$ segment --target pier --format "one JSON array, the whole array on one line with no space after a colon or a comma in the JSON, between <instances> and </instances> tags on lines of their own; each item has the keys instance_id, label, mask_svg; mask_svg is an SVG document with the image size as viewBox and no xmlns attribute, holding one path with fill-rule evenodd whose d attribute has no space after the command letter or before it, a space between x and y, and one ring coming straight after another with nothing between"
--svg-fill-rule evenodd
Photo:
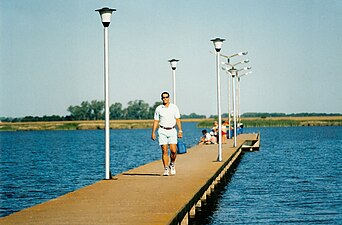
<instances>
[{"instance_id":1,"label":"pier","mask_svg":"<svg viewBox=\"0 0 342 225\"><path fill-rule=\"evenodd\" d=\"M228 140L227 144L223 144L222 161L217 162L217 145L197 145L189 149L187 153L178 155L176 163L177 175L164 177L162 163L158 160L117 175L110 180L103 180L57 198L12 214L0 219L0 225L15 224L22 224L31 225L47 224L51 225L58 224L144 224L148 225L155 224L188 224L190 218L194 217L197 209L201 207L203 201L215 191L215 187L228 172L234 163L240 156L244 148L249 151L259 148L259 134L242 134L237 137L237 146L232 148L232 140Z\"/></svg>"}]
</instances>

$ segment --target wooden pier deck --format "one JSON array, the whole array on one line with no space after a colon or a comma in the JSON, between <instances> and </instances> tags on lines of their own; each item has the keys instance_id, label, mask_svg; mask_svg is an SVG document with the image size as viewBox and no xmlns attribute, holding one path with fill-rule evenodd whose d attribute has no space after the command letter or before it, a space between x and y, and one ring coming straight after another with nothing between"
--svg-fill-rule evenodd
<instances>
[{"instance_id":1,"label":"wooden pier deck","mask_svg":"<svg viewBox=\"0 0 342 225\"><path fill-rule=\"evenodd\" d=\"M237 147L232 147L232 140L228 140L228 144L223 144L223 162L216 162L218 145L199 145L189 149L187 154L178 155L176 163L177 175L164 177L161 161L155 161L115 176L112 180L104 180L57 198L10 215L6 217L0 218L0 225L14 224L37 225L44 224L55 225L74 224L72 225L99 224L144 224L148 225L159 224L187 224L189 217L195 214L195 208L201 206L201 201L214 190L215 186L242 152L242 147L246 142L255 141L259 138L257 134L240 134L237 139Z\"/></svg>"}]
</instances>

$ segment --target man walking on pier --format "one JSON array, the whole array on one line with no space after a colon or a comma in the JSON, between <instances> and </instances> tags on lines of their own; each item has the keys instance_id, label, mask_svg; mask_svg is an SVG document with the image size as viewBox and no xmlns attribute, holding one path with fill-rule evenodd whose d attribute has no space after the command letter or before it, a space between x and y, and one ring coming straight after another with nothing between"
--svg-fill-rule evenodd
<instances>
[{"instance_id":1,"label":"man walking on pier","mask_svg":"<svg viewBox=\"0 0 342 225\"><path fill-rule=\"evenodd\" d=\"M161 146L162 152L162 160L164 168L164 176L169 176L169 174L174 175L176 174L175 163L177 152L177 137L182 139L182 130L179 111L178 107L174 104L170 103L170 98L168 92L162 92L161 97L163 104L158 106L155 111L154 116L154 120L152 128L152 134L151 136L152 140L156 140L155 132L159 124L158 135L159 145ZM170 163L169 165L168 145L170 149ZM178 130L178 135L175 127L177 124Z\"/></svg>"}]
</instances>

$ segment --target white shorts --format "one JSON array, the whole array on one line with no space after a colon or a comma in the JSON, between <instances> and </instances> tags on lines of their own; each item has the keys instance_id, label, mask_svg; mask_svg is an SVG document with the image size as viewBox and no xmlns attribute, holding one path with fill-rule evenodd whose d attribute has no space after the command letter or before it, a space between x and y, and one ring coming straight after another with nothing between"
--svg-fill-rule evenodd
<instances>
[{"instance_id":1,"label":"white shorts","mask_svg":"<svg viewBox=\"0 0 342 225\"><path fill-rule=\"evenodd\" d=\"M175 129L168 130L161 128L159 128L158 131L158 135L159 145L177 144L177 130Z\"/></svg>"}]
</instances>

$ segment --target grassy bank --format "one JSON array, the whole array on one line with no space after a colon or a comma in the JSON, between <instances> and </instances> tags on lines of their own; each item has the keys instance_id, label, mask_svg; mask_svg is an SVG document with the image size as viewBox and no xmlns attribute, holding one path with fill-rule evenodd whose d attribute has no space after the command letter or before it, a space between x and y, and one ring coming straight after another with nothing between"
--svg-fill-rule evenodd
<instances>
[{"instance_id":1,"label":"grassy bank","mask_svg":"<svg viewBox=\"0 0 342 225\"><path fill-rule=\"evenodd\" d=\"M342 116L332 116L330 117L287 117L265 118L242 118L242 121L245 127L264 127L297 126L342 126ZM60 121L56 122L29 122L7 123L0 123L0 131L19 131L42 130L91 130L104 129L104 121ZM152 124L152 120L112 120L110 123L110 129L132 129L151 128ZM207 128L212 126L214 119L184 119L183 122L198 122L199 127ZM227 120L227 118L223 118L222 120Z\"/></svg>"},{"instance_id":2,"label":"grassy bank","mask_svg":"<svg viewBox=\"0 0 342 225\"><path fill-rule=\"evenodd\" d=\"M301 126L342 126L342 116L325 116L323 117L284 117L262 118L241 118L241 122L244 124L244 127L278 127ZM207 128L212 126L214 120L212 119L202 120L198 125L200 127ZM226 117L221 120L228 120Z\"/></svg>"},{"instance_id":3,"label":"grassy bank","mask_svg":"<svg viewBox=\"0 0 342 225\"><path fill-rule=\"evenodd\" d=\"M0 131L17 131L48 130L99 130L104 129L105 123L102 119L97 121L67 121L45 122L0 122ZM152 126L153 120L110 120L110 129L136 129L151 128ZM202 120L196 119L184 119L183 122L199 122Z\"/></svg>"},{"instance_id":4,"label":"grassy bank","mask_svg":"<svg viewBox=\"0 0 342 225\"><path fill-rule=\"evenodd\" d=\"M59 121L57 122L29 122L7 123L0 123L0 131L19 131L40 130L89 130L104 129L105 125L104 121ZM152 126L152 120L114 120L110 122L110 129L134 129L150 127Z\"/></svg>"}]
</instances>

